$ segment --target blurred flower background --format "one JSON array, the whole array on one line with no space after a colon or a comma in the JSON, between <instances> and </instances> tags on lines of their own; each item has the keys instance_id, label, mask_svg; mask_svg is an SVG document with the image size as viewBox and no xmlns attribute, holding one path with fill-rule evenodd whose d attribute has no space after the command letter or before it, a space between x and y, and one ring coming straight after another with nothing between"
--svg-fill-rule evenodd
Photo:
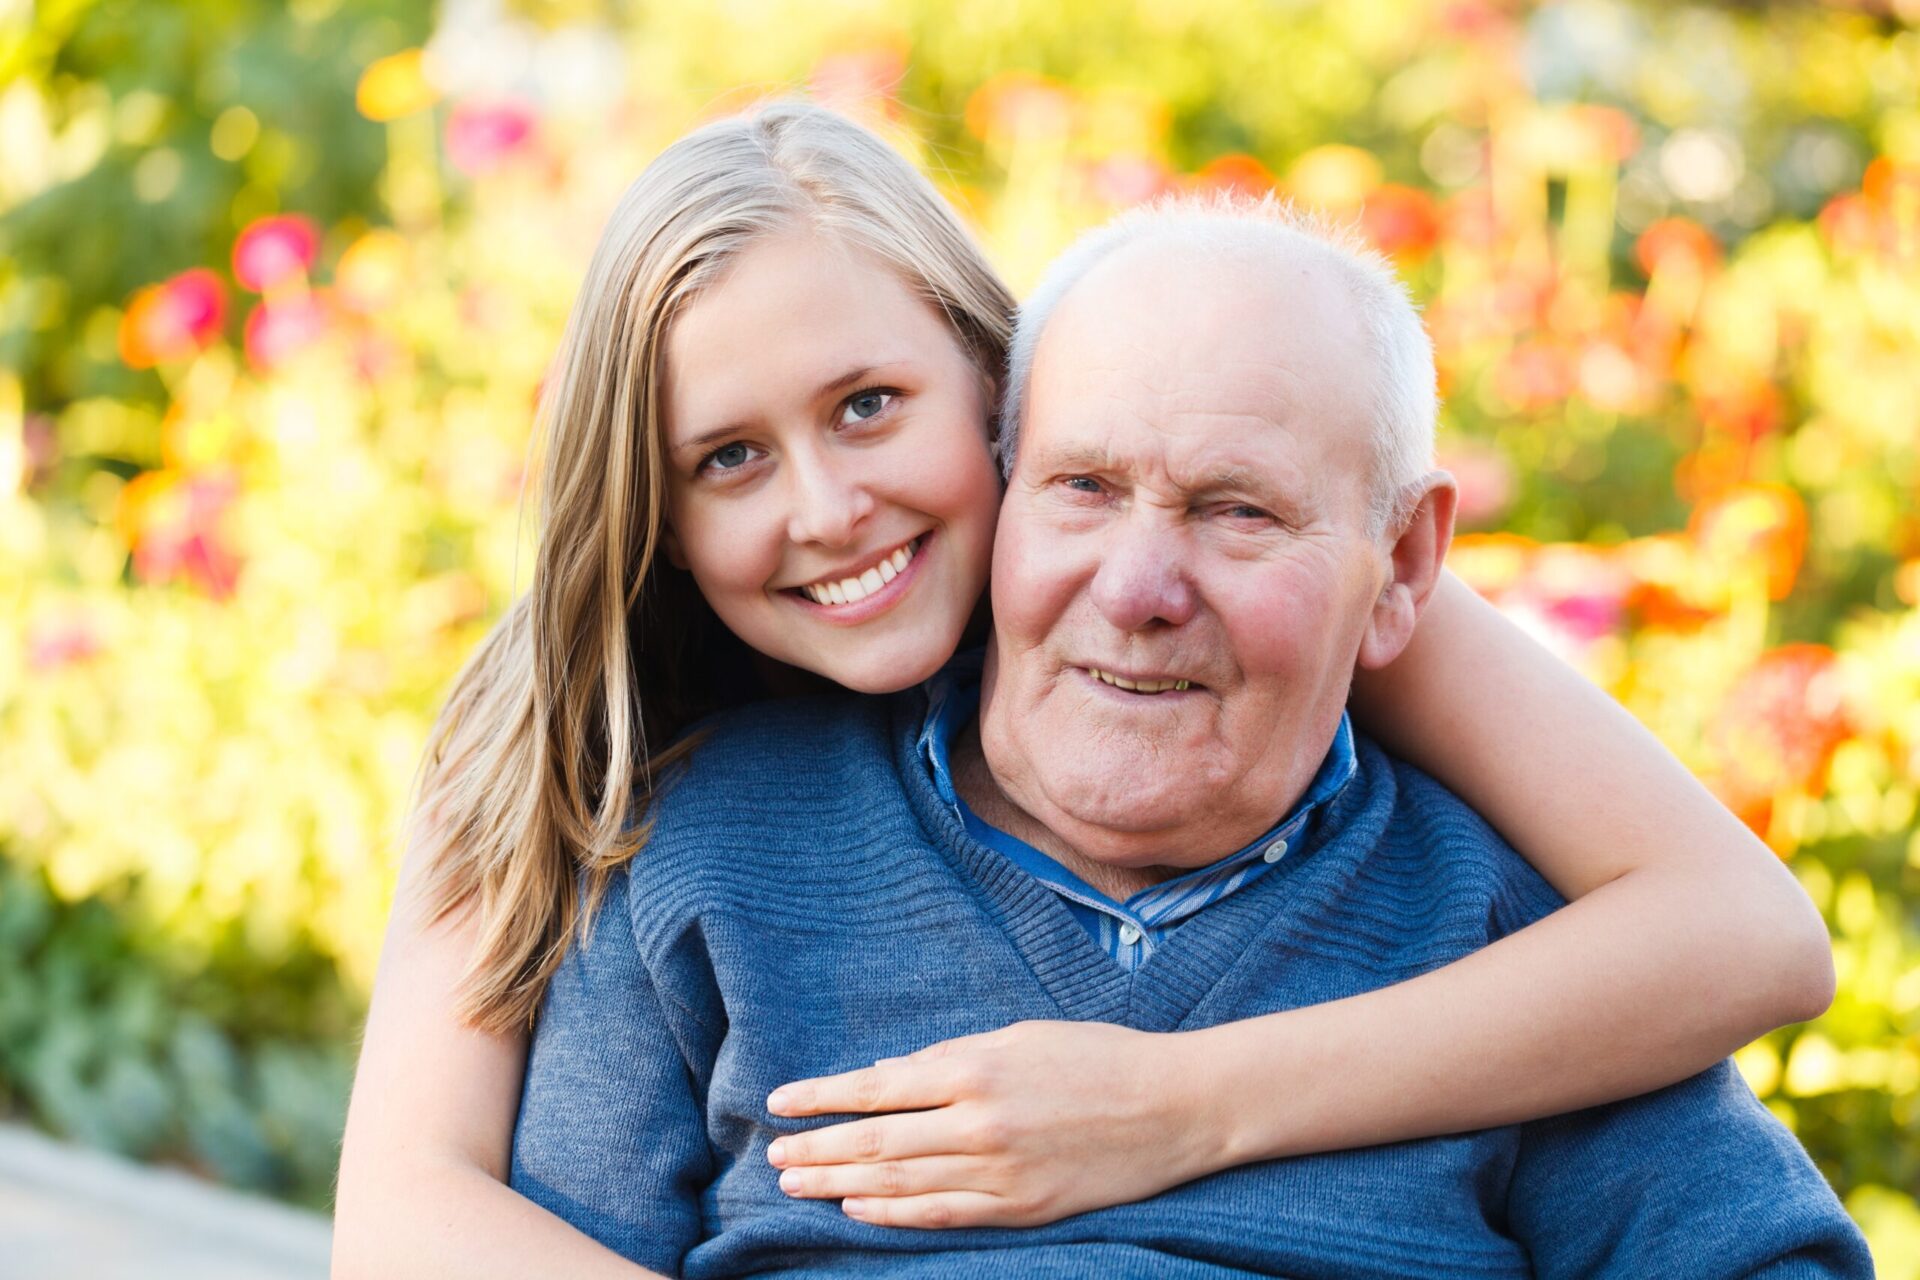
<instances>
[{"instance_id":1,"label":"blurred flower background","mask_svg":"<svg viewBox=\"0 0 1920 1280\"><path fill-rule=\"evenodd\" d=\"M1737 1058L1756 1091L1804 1140L1871 1238L1884 1275L1920 1276L1920 455L1920 0L1842 5L1361 0L1331 6L1215 0L1056 3L750 0L720 6L445 0L437 9L354 0L0 3L0 1000L0 1106L62 1135L324 1205L413 766L439 694L528 571L521 499L534 397L601 220L645 161L684 129L769 91L805 90L883 128L964 211L1017 290L1079 229L1164 190L1267 187L1359 221L1422 298L1441 360L1444 459L1463 485L1456 570L1621 698L1785 859L1831 923L1841 995L1823 1019L1765 1037Z\"/></svg>"}]
</instances>

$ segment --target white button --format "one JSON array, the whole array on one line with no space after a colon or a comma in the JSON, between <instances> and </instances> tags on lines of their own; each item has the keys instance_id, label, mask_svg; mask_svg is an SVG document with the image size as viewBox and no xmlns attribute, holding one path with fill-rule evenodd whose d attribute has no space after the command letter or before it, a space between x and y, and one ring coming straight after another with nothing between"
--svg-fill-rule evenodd
<instances>
[{"instance_id":1,"label":"white button","mask_svg":"<svg viewBox=\"0 0 1920 1280\"><path fill-rule=\"evenodd\" d=\"M1278 839L1268 846L1263 855L1263 860L1269 864L1275 863L1287 854L1289 847L1286 839Z\"/></svg>"},{"instance_id":2,"label":"white button","mask_svg":"<svg viewBox=\"0 0 1920 1280\"><path fill-rule=\"evenodd\" d=\"M1123 945L1132 946L1140 940L1141 932L1139 928L1129 922L1121 925L1119 936Z\"/></svg>"}]
</instances>

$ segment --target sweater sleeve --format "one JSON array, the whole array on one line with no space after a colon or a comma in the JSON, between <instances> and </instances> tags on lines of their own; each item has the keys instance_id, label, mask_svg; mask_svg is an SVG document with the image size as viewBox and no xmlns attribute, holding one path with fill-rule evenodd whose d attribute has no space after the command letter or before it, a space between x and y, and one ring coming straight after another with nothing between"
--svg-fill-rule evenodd
<instances>
[{"instance_id":1,"label":"sweater sleeve","mask_svg":"<svg viewBox=\"0 0 1920 1280\"><path fill-rule=\"evenodd\" d=\"M662 1000L636 948L627 898L627 876L615 876L585 944L575 943L551 982L532 1043L513 1146L510 1182L515 1190L634 1262L669 1275L679 1275L683 1258L702 1235L701 1196L714 1170L693 1075L676 1044Z\"/></svg>"},{"instance_id":2,"label":"sweater sleeve","mask_svg":"<svg viewBox=\"0 0 1920 1280\"><path fill-rule=\"evenodd\" d=\"M1529 1250L1539 1277L1806 1277L1871 1279L1874 1270L1864 1240L1800 1144L1756 1099L1729 1061L1651 1095L1524 1125L1509 1190L1509 1229Z\"/></svg>"}]
</instances>

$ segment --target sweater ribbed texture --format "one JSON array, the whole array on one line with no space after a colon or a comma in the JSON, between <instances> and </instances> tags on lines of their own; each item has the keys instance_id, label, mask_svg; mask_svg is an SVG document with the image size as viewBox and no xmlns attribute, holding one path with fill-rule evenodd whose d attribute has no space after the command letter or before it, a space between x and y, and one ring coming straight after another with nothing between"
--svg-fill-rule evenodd
<instances>
[{"instance_id":1,"label":"sweater ribbed texture","mask_svg":"<svg viewBox=\"0 0 1920 1280\"><path fill-rule=\"evenodd\" d=\"M914 1231L873 1227L844 1217L836 1204L785 1197L764 1154L774 1137L832 1122L770 1117L763 1102L773 1087L1029 1018L1097 1019L1155 1031L1195 1028L1358 994L1439 967L1557 908L1552 890L1473 813L1432 780L1359 740L1359 772L1300 846L1268 874L1189 920L1135 973L1120 970L1047 887L968 836L914 754L925 703L912 691L890 699L823 699L756 706L719 718L657 807L652 840L611 889L586 943L573 949L551 986L532 1048L512 1159L512 1186L636 1262L691 1279L769 1273L929 1276L1871 1276L1864 1243L1797 1142L1761 1107L1728 1062L1657 1094L1537 1123L1240 1167L1128 1204L1028 1230Z\"/></svg>"}]
</instances>

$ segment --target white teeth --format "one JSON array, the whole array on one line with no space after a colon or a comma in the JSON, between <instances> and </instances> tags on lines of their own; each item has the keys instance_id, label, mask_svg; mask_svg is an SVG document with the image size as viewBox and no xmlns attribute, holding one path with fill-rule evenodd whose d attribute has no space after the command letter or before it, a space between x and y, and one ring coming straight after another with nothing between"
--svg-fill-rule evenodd
<instances>
[{"instance_id":1,"label":"white teeth","mask_svg":"<svg viewBox=\"0 0 1920 1280\"><path fill-rule=\"evenodd\" d=\"M856 577L804 585L798 590L809 599L818 604L844 605L856 602L879 590L904 570L918 549L921 540L916 538L898 549L888 557Z\"/></svg>"},{"instance_id":2,"label":"white teeth","mask_svg":"<svg viewBox=\"0 0 1920 1280\"><path fill-rule=\"evenodd\" d=\"M1191 681L1183 679L1133 681L1096 668L1085 668L1088 672L1101 682L1130 691L1153 694L1169 691L1185 691L1191 687Z\"/></svg>"}]
</instances>

